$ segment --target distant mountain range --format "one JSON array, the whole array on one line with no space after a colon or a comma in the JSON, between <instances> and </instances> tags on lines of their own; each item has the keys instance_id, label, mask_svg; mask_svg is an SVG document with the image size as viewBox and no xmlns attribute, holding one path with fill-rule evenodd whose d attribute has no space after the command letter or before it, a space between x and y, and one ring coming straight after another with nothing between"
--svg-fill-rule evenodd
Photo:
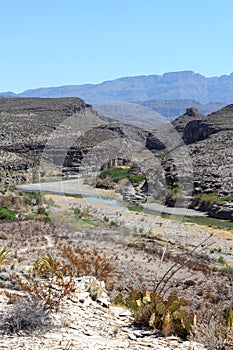
<instances>
[{"instance_id":1,"label":"distant mountain range","mask_svg":"<svg viewBox=\"0 0 233 350\"><path fill-rule=\"evenodd\" d=\"M224 106L233 102L233 72L229 75L223 75L219 77L212 77L208 78L192 71L183 71L179 72L172 72L161 75L147 75L131 77L125 77L97 84L72 85L31 89L18 94L11 92L6 92L0 93L0 96L13 97L38 97L42 98L69 97L81 97L86 103L93 104L99 104L119 102L133 102L148 107L160 113L169 119L171 119L185 112L186 107L198 107L203 114L208 114Z\"/></svg>"},{"instance_id":2,"label":"distant mountain range","mask_svg":"<svg viewBox=\"0 0 233 350\"><path fill-rule=\"evenodd\" d=\"M233 74L207 78L200 74L189 71L176 72L166 73L161 76L155 75L128 77L121 78L110 81L106 81L100 84L68 85L67 86L42 88L27 90L19 94L20 97L80 97L86 102L91 104L98 103L121 102L142 101L154 99L192 99L202 103L208 103L214 101L229 104L233 102ZM1 93L5 96L15 96L13 92Z\"/></svg>"},{"instance_id":3,"label":"distant mountain range","mask_svg":"<svg viewBox=\"0 0 233 350\"><path fill-rule=\"evenodd\" d=\"M136 101L135 103L154 111L160 114L168 120L171 121L177 117L185 113L186 109L190 107L194 107L198 109L201 114L206 116L211 113L220 109L226 105L224 102L210 102L206 104L202 104L197 101L189 99L181 99L179 100L156 100Z\"/></svg>"}]
</instances>

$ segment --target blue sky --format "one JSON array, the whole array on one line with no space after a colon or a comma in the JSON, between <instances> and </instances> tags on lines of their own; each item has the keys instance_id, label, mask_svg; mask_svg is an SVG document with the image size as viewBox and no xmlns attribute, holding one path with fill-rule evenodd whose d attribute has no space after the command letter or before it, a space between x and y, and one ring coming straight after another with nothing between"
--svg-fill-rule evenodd
<instances>
[{"instance_id":1,"label":"blue sky","mask_svg":"<svg viewBox=\"0 0 233 350\"><path fill-rule=\"evenodd\" d=\"M233 0L228 0L0 0L1 19L0 23L1 63L0 91L8 91L21 92L26 89L39 87L91 83L96 83L124 76L155 74L161 74L172 71L191 70L207 76L218 76L233 72Z\"/></svg>"}]
</instances>

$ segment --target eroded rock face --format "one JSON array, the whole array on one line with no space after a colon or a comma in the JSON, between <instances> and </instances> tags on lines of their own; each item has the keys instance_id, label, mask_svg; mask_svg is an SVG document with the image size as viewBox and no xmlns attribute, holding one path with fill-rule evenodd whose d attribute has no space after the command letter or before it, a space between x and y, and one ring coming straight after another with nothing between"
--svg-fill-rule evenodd
<instances>
[{"instance_id":1,"label":"eroded rock face","mask_svg":"<svg viewBox=\"0 0 233 350\"><path fill-rule=\"evenodd\" d=\"M205 203L198 203L198 199L192 200L191 204L194 208L207 211L214 217L233 220L233 212L232 203L230 199L233 193L233 104L224 108L205 117L195 108L188 108L185 114L176 119L172 124L182 138L189 154L191 158L193 169L193 176L194 196L197 194L215 194L219 199L219 203L213 203L205 207ZM147 147L159 157L166 177L166 185L174 189L173 194L175 198L176 183L183 182L183 173L178 177L177 170L173 159L165 146L157 136L160 133L155 131L148 134L146 143ZM174 205L174 198L168 196L166 203L171 206ZM181 152L182 146L176 145L177 153ZM222 196L225 200L221 201Z\"/></svg>"},{"instance_id":2,"label":"eroded rock face","mask_svg":"<svg viewBox=\"0 0 233 350\"><path fill-rule=\"evenodd\" d=\"M115 153L122 158L128 157L127 140L131 139L144 144L145 140L144 132L138 128L123 125L99 114L89 105L79 98L60 98L56 99L44 98L0 98L0 139L1 163L6 170L17 171L24 171L39 165L42 154L45 160L61 168L63 172L70 173L76 173L87 166L89 171L96 171L100 169L101 165L113 157L115 157Z\"/></svg>"},{"instance_id":3,"label":"eroded rock face","mask_svg":"<svg viewBox=\"0 0 233 350\"><path fill-rule=\"evenodd\" d=\"M177 125L179 125L179 118L174 123L178 131L183 133L182 134L184 141L188 146L193 163L194 171L194 191L197 193L216 193L220 196L226 197L233 195L233 104L232 104L206 117L198 117L197 113L194 120L188 121L186 116L187 123L183 125L183 130L181 131ZM232 211L232 204L228 203L215 204L215 205L210 212L212 216L233 220ZM185 119L182 115L180 118Z\"/></svg>"},{"instance_id":4,"label":"eroded rock face","mask_svg":"<svg viewBox=\"0 0 233 350\"><path fill-rule=\"evenodd\" d=\"M182 134L184 141L188 145L194 168L194 173L195 187L205 190L219 193L219 194L225 196L233 194L233 105L230 105L217 112L213 113L206 117L198 119L195 115L195 120L189 121L184 127ZM173 123L176 127L177 120ZM179 128L176 129L180 132Z\"/></svg>"},{"instance_id":5,"label":"eroded rock face","mask_svg":"<svg viewBox=\"0 0 233 350\"><path fill-rule=\"evenodd\" d=\"M33 159L38 159L38 155L43 151L45 143L48 139L49 135L56 129L56 127L68 117L88 107L82 100L77 98L59 99L44 99L34 98L30 99L24 98L0 98L0 149L9 152L24 156L25 154L29 162Z\"/></svg>"}]
</instances>

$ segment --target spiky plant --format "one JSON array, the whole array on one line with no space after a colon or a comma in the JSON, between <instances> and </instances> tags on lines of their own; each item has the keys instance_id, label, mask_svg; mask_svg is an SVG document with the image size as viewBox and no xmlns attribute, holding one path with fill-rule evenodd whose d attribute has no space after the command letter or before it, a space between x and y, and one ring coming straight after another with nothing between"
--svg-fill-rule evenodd
<instances>
[{"instance_id":1,"label":"spiky plant","mask_svg":"<svg viewBox=\"0 0 233 350\"><path fill-rule=\"evenodd\" d=\"M9 259L10 253L6 248L1 248L0 251L0 267Z\"/></svg>"}]
</instances>

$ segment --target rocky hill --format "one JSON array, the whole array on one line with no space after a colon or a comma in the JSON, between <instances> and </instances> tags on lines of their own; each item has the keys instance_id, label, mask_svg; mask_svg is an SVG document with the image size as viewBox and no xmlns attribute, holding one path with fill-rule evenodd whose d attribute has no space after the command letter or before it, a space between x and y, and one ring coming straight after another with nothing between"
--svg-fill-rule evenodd
<instances>
[{"instance_id":1,"label":"rocky hill","mask_svg":"<svg viewBox=\"0 0 233 350\"><path fill-rule=\"evenodd\" d=\"M0 98L0 123L1 127L0 140L0 146L1 152L8 156L8 160L6 163L3 156L2 158L1 165L3 169L14 170L18 169L27 170L29 165L38 160L37 155L42 152L46 141L54 129L63 121L74 113L90 107L81 100L77 98L73 99L37 99L9 98Z\"/></svg>"},{"instance_id":2,"label":"rocky hill","mask_svg":"<svg viewBox=\"0 0 233 350\"><path fill-rule=\"evenodd\" d=\"M1 170L8 172L17 171L27 172L39 164L43 152L45 157L62 171L67 171L77 173L80 169L84 156L93 148L99 144L99 149L91 156L95 159L85 159L89 167L92 165L94 170L99 169L100 164L104 163L108 160L110 147L113 153L117 151L119 157L127 156L127 150L124 144L119 147L119 141L114 147L114 139L126 139L130 137L135 140L144 140L145 136L143 131L135 127L125 126L94 111L90 105L84 103L84 101L78 98L42 99L44 98L0 98L0 136ZM44 148L47 143L47 149Z\"/></svg>"},{"instance_id":3,"label":"rocky hill","mask_svg":"<svg viewBox=\"0 0 233 350\"><path fill-rule=\"evenodd\" d=\"M232 164L233 156L233 105L230 105L222 109L205 117L204 117L195 109L187 109L186 113L175 120L173 123L175 127L182 135L184 142L188 145L195 169L196 180L200 186L204 183L206 187L206 193L211 191L229 195L233 193L233 183L232 172L233 168Z\"/></svg>"},{"instance_id":4,"label":"rocky hill","mask_svg":"<svg viewBox=\"0 0 233 350\"><path fill-rule=\"evenodd\" d=\"M19 94L20 97L47 97L51 98L60 97L79 97L92 104L97 103L124 102L152 100L153 99L192 99L202 103L208 103L212 101L222 102L226 104L232 103L233 89L233 74L207 78L200 74L195 73L191 71L182 71L180 72L171 72L160 75L146 75L130 77L124 77L110 81L106 81L100 84L71 85L56 87L50 87L27 90ZM7 92L8 95L13 93Z\"/></svg>"},{"instance_id":5,"label":"rocky hill","mask_svg":"<svg viewBox=\"0 0 233 350\"><path fill-rule=\"evenodd\" d=\"M197 110L193 109L188 109L186 113L174 121L175 128L182 134L184 142L188 145L189 151L193 161L195 186L195 192L201 194L215 193L221 197L228 197L229 201L225 203L215 204L211 210L211 215L233 219L233 207L232 203L233 185L233 104L226 107L205 117L201 116Z\"/></svg>"}]
</instances>

